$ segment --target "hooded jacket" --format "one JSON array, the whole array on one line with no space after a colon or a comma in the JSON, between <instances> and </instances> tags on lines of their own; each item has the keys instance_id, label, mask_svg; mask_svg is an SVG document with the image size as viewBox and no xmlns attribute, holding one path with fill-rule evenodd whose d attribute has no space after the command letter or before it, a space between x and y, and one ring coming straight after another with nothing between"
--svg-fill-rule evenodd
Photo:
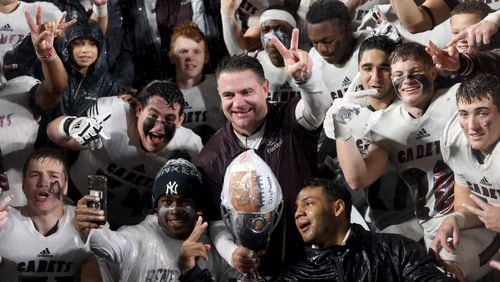
<instances>
[{"instance_id":1,"label":"hooded jacket","mask_svg":"<svg viewBox=\"0 0 500 282\"><path fill-rule=\"evenodd\" d=\"M111 96L115 96L120 94L120 86L116 83L108 72L107 61L106 63L107 50L104 36L96 22L90 21L86 21L71 27L66 30L62 58L68 73L68 86L63 95L61 106L62 112L68 115L73 115L80 116L85 115L88 108L100 97ZM96 61L90 66L86 76L82 75L75 67L72 57L72 53L69 49L70 43L76 39L83 37L88 37L94 39L97 43L99 53Z\"/></svg>"}]
</instances>

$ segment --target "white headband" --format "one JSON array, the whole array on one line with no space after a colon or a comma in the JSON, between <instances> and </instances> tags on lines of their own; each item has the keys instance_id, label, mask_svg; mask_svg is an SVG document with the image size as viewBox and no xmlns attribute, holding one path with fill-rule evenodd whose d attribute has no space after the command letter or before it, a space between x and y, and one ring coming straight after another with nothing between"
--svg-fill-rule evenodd
<instances>
[{"instance_id":1,"label":"white headband","mask_svg":"<svg viewBox=\"0 0 500 282\"><path fill-rule=\"evenodd\" d=\"M283 10L275 9L269 9L271 10L267 10L262 13L259 19L260 24L261 24L269 20L279 20L284 21L288 23L293 27L297 27L297 25L296 21L292 15L288 12Z\"/></svg>"}]
</instances>

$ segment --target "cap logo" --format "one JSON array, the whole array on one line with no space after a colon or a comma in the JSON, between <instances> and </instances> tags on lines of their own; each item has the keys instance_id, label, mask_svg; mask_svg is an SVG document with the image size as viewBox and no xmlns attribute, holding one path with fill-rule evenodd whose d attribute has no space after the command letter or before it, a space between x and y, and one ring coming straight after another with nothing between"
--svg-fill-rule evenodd
<instances>
[{"instance_id":1,"label":"cap logo","mask_svg":"<svg viewBox=\"0 0 500 282\"><path fill-rule=\"evenodd\" d=\"M166 189L165 194L169 195L173 194L176 195L179 193L177 192L178 184L177 185L176 181L169 181L166 186Z\"/></svg>"}]
</instances>

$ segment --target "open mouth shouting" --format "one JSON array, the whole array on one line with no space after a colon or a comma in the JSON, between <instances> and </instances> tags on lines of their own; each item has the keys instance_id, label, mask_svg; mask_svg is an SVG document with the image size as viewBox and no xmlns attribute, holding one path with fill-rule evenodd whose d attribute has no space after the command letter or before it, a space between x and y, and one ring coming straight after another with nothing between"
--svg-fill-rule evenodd
<instances>
[{"instance_id":1,"label":"open mouth shouting","mask_svg":"<svg viewBox=\"0 0 500 282\"><path fill-rule=\"evenodd\" d=\"M47 201L50 196L50 195L47 191L43 190L40 190L36 195L36 201L39 202L43 202Z\"/></svg>"},{"instance_id":2,"label":"open mouth shouting","mask_svg":"<svg viewBox=\"0 0 500 282\"><path fill-rule=\"evenodd\" d=\"M296 225L298 230L299 230L299 233L303 234L307 232L310 228L311 226L311 222L309 220L305 219L300 220L300 219L296 221Z\"/></svg>"},{"instance_id":3,"label":"open mouth shouting","mask_svg":"<svg viewBox=\"0 0 500 282\"><path fill-rule=\"evenodd\" d=\"M147 134L147 135L150 140L151 140L152 144L156 146L162 143L165 139L165 134L158 132L154 132L152 131Z\"/></svg>"}]
</instances>

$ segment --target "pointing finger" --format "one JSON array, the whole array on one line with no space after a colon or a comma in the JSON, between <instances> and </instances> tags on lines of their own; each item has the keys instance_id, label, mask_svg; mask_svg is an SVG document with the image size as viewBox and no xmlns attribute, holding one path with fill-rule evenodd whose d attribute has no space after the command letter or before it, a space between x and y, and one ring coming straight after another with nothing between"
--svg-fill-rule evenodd
<instances>
[{"instance_id":1,"label":"pointing finger","mask_svg":"<svg viewBox=\"0 0 500 282\"><path fill-rule=\"evenodd\" d=\"M207 227L208 225L206 222L202 223L202 218L203 217L199 216L191 234L190 235L186 240L187 241L193 242L197 242L200 237L203 233Z\"/></svg>"}]
</instances>

